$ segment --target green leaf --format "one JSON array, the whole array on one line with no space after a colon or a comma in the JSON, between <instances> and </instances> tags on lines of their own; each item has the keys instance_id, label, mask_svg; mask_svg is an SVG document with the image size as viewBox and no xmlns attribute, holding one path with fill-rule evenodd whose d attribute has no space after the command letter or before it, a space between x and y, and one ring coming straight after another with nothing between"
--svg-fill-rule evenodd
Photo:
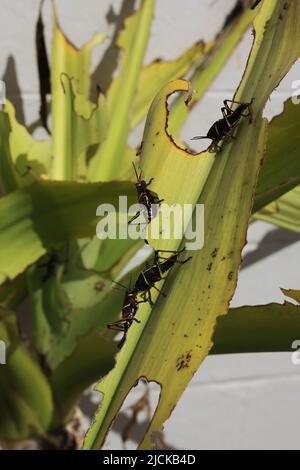
<instances>
[{"instance_id":1,"label":"green leaf","mask_svg":"<svg viewBox=\"0 0 300 470\"><path fill-rule=\"evenodd\" d=\"M155 193L169 205L176 204L195 204L201 191L204 186L215 159L215 154L207 152L203 152L197 155L193 154L179 141L174 141L168 132L168 119L167 98L176 92L183 92L190 93L190 84L184 80L178 80L168 83L156 96L150 108L145 126L142 151L143 173L147 181L154 175L154 179L151 185L151 190ZM157 216L148 227L147 239L154 248L175 249L179 246L180 240L162 241L151 238L152 231L160 224L160 220ZM184 179L179 178L184 174ZM163 227L159 227L159 233Z\"/></svg>"},{"instance_id":2,"label":"green leaf","mask_svg":"<svg viewBox=\"0 0 300 470\"><path fill-rule=\"evenodd\" d=\"M66 152L68 153L68 159L70 163L70 171L68 174L73 178L86 178L87 164L87 160L90 150L95 146L96 148L105 140L108 127L108 119L106 101L103 95L99 93L97 104L93 104L77 91L74 78L70 78L65 74L61 76L61 85L64 91L64 100L69 109L65 122L66 130L64 135Z\"/></svg>"},{"instance_id":3,"label":"green leaf","mask_svg":"<svg viewBox=\"0 0 300 470\"><path fill-rule=\"evenodd\" d=\"M33 185L17 191L0 199L0 244L6 248L0 252L0 275L2 282L7 278L12 279L22 272L44 254L51 247L60 242L80 238L95 236L97 223L100 219L96 215L96 209L100 203L109 203L118 208L120 194L128 197L128 205L135 203L136 199L136 192L133 184L127 182L95 183L53 182L39 181Z\"/></svg>"},{"instance_id":4,"label":"green leaf","mask_svg":"<svg viewBox=\"0 0 300 470\"><path fill-rule=\"evenodd\" d=\"M164 289L168 296L167 304L160 297L150 316L148 306L140 307L138 317L143 324L131 327L127 340L119 355L116 366L101 385L101 390L104 394L104 400L95 421L86 438L85 448L96 448L102 440L111 421L129 389L140 376L145 376L150 380L155 380L163 386L163 393L161 409L165 409L164 393L169 393L168 407L172 405L171 396L183 386L190 375L188 368L176 371L181 355L179 345L183 348L182 335L189 339L183 339L190 345L192 350L195 342L195 352L199 351L194 360L200 357L202 345L195 325L201 328L202 309L200 314L197 307L195 312L190 304L190 296L195 300L199 288L196 284L192 292L191 276L197 280L212 275L207 271L203 273L203 266L208 264L197 262L197 258L204 250L192 254L194 259L182 268L177 279L180 287ZM174 144L166 132L167 114L165 103L172 91L189 90L189 85L182 80L167 85L158 95L151 108L146 122L142 155L146 180L154 173L153 190L169 204L176 201L195 204L199 193L203 189L214 159L213 154L203 153L197 157L190 155L183 149ZM223 264L220 274L222 281L226 280L226 287L234 282L227 279L234 261L230 255ZM220 159L216 160L212 172L218 162L221 167L219 179L225 184L223 172L228 153L226 159L225 152ZM165 240L159 240L160 248L176 249L176 246L165 245ZM243 127L249 131L255 128L256 138L259 133L259 125ZM227 177L232 185L232 167L230 166ZM164 157L164 166L156 164L163 153ZM222 221L223 217L218 215L215 208L214 213L217 221ZM219 197L220 189L218 183L214 188ZM244 164L239 166L245 171L247 156L245 156ZM232 247L222 249L221 253L232 251ZM232 202L222 200L226 206L232 206ZM222 234L222 230L218 228L213 232ZM215 248L210 246L209 258ZM189 297L184 296L181 292L189 292ZM189 357L189 352L182 351L183 355ZM185 274L185 280L181 280L181 272ZM235 196L235 190L231 190L231 197ZM245 203L246 197L238 201ZM229 236L226 240L234 243ZM247 178L251 174L247 168ZM231 164L236 165L235 158ZM219 279L213 285L218 285ZM210 324L214 324L213 318ZM185 178L181 179L183 173ZM249 137L244 137L243 141Z\"/></svg>"},{"instance_id":5,"label":"green leaf","mask_svg":"<svg viewBox=\"0 0 300 470\"><path fill-rule=\"evenodd\" d=\"M194 105L200 100L211 85L213 81L218 75L226 62L242 38L245 32L252 22L256 13L246 8L245 10L236 17L217 35L215 39L207 43L205 47L205 51L203 59L192 75L191 80L191 85L194 91L189 107L185 107L184 98L180 97L171 109L169 121L169 129L173 136L178 136L182 127Z\"/></svg>"},{"instance_id":6,"label":"green leaf","mask_svg":"<svg viewBox=\"0 0 300 470\"><path fill-rule=\"evenodd\" d=\"M55 369L59 365L71 354L76 346L77 339L94 329L98 329L102 330L103 340L105 342L112 339L112 335L107 332L107 324L115 319L119 311L122 301L123 293L111 293L111 284L108 288L104 289L99 302L93 306L82 309L72 309L67 319L69 323L66 327L65 332L60 330L51 347L47 356L47 360L51 368Z\"/></svg>"},{"instance_id":7,"label":"green leaf","mask_svg":"<svg viewBox=\"0 0 300 470\"><path fill-rule=\"evenodd\" d=\"M99 34L95 35L92 39L79 49L78 49L68 40L59 27L56 10L53 3L53 21L54 27L52 44L51 77L52 103L52 148L53 158L51 170L51 177L56 180L71 179L75 177L76 173L76 159L78 155L76 153L77 148L73 149L73 143L75 139L88 139L90 136L82 136L81 133L85 132L84 121L74 112L72 95L64 88L66 77L69 77L75 80L77 85L76 89L78 94L83 96L87 102L90 86L90 78L89 71L91 60L91 52L94 46L100 43L104 40L104 35ZM105 114L105 110L101 108L102 102L99 97L98 106L100 117L97 112L96 123L102 127L101 118L101 113ZM88 107L88 114L92 114L94 106L85 102L80 114L86 113Z\"/></svg>"},{"instance_id":8,"label":"green leaf","mask_svg":"<svg viewBox=\"0 0 300 470\"><path fill-rule=\"evenodd\" d=\"M151 447L151 434L161 428L164 422L168 418L193 375L208 353L212 345L211 339L218 316L227 312L229 302L235 290L242 249L245 243L246 234L258 172L265 147L265 122L262 118L262 111L271 92L300 55L300 45L292 39L300 33L300 3L276 1L263 3L255 22L255 39L243 78L236 96L237 101L248 102L255 96L252 125L243 120L237 130L235 140L224 143L222 152L215 159L203 190L204 176L194 188L188 190L187 198L198 192L198 202L205 204L205 243L202 250L194 251L192 260L185 265L171 272L164 284L165 298L160 295L151 313L148 304L141 305L137 316L143 323L132 325L125 344L118 356L115 368L103 381L97 389L105 395L85 440L83 449L95 449L102 445L108 430L127 394L141 376L161 384L161 395L155 414L139 447L143 449ZM143 168L146 180L154 176L154 191L169 203L171 197L179 202L187 183L193 186L193 176L187 170L189 161L191 169L202 158L209 166L211 155L203 153L190 160L188 154L182 150L180 166L180 155L178 147L174 144L174 158L169 160L167 155L160 150L165 143L166 126L157 127L168 94L161 93L160 99L151 107L145 127L142 155ZM173 183L177 188L175 193L168 192ZM160 249L165 248L164 240L160 240ZM162 133L161 137L156 136L157 132ZM157 117L155 111L157 105Z\"/></svg>"},{"instance_id":9,"label":"green leaf","mask_svg":"<svg viewBox=\"0 0 300 470\"><path fill-rule=\"evenodd\" d=\"M43 261L29 275L29 285L33 307L32 318L33 343L38 351L44 355L50 368L55 370L68 356L75 354L74 360L76 360L76 353L75 349L80 338L88 333L93 337L93 329L100 329L103 342L108 345L109 341L113 344L112 339L113 335L106 328L107 323L115 320L119 312L122 301L123 292L113 290L112 279L120 276L128 257L125 251L128 242L124 245L118 240L110 240L110 248L117 252L118 260L110 259L110 265L102 265L102 271L98 272L92 268L85 268L81 249L85 246L78 246L74 242L71 250L60 252L56 251L57 264L54 268L54 272L49 274L47 267L43 269Z\"/></svg>"},{"instance_id":10,"label":"green leaf","mask_svg":"<svg viewBox=\"0 0 300 470\"><path fill-rule=\"evenodd\" d=\"M291 289L287 289L281 288L281 290L285 296L289 297L296 301L299 305L300 303L300 292L299 290Z\"/></svg>"},{"instance_id":11,"label":"green leaf","mask_svg":"<svg viewBox=\"0 0 300 470\"><path fill-rule=\"evenodd\" d=\"M37 175L45 174L48 170L50 163L51 153L50 146L48 141L37 141L33 139L24 126L21 125L17 122L13 105L6 99L5 107L5 111L0 111L0 183L4 192L9 192L14 190L19 187L25 186L32 183ZM32 170L32 172L27 171L29 166Z\"/></svg>"},{"instance_id":12,"label":"green leaf","mask_svg":"<svg viewBox=\"0 0 300 470\"><path fill-rule=\"evenodd\" d=\"M300 183L300 160L298 157L298 150L300 146L299 119L300 121L300 107L296 105L290 99L285 102L283 112L271 120L268 129L268 138L266 152L264 162L260 173L256 190L253 212L257 211L287 192Z\"/></svg>"},{"instance_id":13,"label":"green leaf","mask_svg":"<svg viewBox=\"0 0 300 470\"><path fill-rule=\"evenodd\" d=\"M25 276L21 275L10 282L5 283L0 286L0 307L7 309L14 309L23 301L27 294L27 289Z\"/></svg>"},{"instance_id":14,"label":"green leaf","mask_svg":"<svg viewBox=\"0 0 300 470\"><path fill-rule=\"evenodd\" d=\"M254 214L255 219L261 220L295 232L300 233L300 188L299 186L288 192L282 196L277 200L269 204L262 209L258 212Z\"/></svg>"},{"instance_id":15,"label":"green leaf","mask_svg":"<svg viewBox=\"0 0 300 470\"><path fill-rule=\"evenodd\" d=\"M107 338L100 332L95 330L87 335L81 336L77 342L76 347L71 356L67 358L55 369L50 377L50 381L56 405L56 413L60 422L66 419L76 403L82 392L101 377L111 370L114 364L114 358L117 348L116 343L111 338Z\"/></svg>"},{"instance_id":16,"label":"green leaf","mask_svg":"<svg viewBox=\"0 0 300 470\"><path fill-rule=\"evenodd\" d=\"M142 69L139 79L137 96L134 103L133 116L131 122L131 127L134 128L146 115L153 99L160 89L162 84L182 77L188 72L195 62L199 60L203 56L204 50L204 42L199 41L176 59L171 61L159 60L155 61Z\"/></svg>"},{"instance_id":17,"label":"green leaf","mask_svg":"<svg viewBox=\"0 0 300 470\"><path fill-rule=\"evenodd\" d=\"M121 67L119 75L113 82L108 91L109 125L106 139L97 151L90 164L89 171L89 178L93 181L108 181L117 177L123 164L128 167L130 162L124 161L130 124L129 118L137 87L139 76L150 31L155 1L153 0L143 0L141 8L131 16L125 20L125 26L118 39L117 46L123 49L123 54L121 62Z\"/></svg>"},{"instance_id":18,"label":"green leaf","mask_svg":"<svg viewBox=\"0 0 300 470\"><path fill-rule=\"evenodd\" d=\"M270 352L291 351L292 344L295 339L295 332L300 331L300 305L295 305L286 301L282 304L272 303L265 305L244 306L230 309L228 315L220 317L218 320L213 338L214 345L209 354L221 354L244 353ZM284 294L296 300L300 303L300 291L293 291L282 289Z\"/></svg>"},{"instance_id":19,"label":"green leaf","mask_svg":"<svg viewBox=\"0 0 300 470\"><path fill-rule=\"evenodd\" d=\"M29 351L25 344L20 341L17 330L15 317L13 313L9 312L4 315L2 311L0 319L0 339L5 342L7 350L7 363L0 367L0 436L5 439L23 439L36 434L43 434L50 427L53 416L53 407L52 392L44 374L39 366L36 358Z\"/></svg>"}]
</instances>

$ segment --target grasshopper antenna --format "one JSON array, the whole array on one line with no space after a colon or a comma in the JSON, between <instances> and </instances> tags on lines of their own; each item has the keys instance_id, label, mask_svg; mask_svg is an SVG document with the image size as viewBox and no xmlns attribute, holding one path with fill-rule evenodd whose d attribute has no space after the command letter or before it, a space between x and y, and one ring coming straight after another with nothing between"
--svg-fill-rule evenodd
<instances>
[{"instance_id":1,"label":"grasshopper antenna","mask_svg":"<svg viewBox=\"0 0 300 470\"><path fill-rule=\"evenodd\" d=\"M117 285L121 287L126 290L129 288L124 285L114 280L112 282Z\"/></svg>"},{"instance_id":2,"label":"grasshopper antenna","mask_svg":"<svg viewBox=\"0 0 300 470\"><path fill-rule=\"evenodd\" d=\"M141 177L142 171L141 171L139 176L135 165L134 162L132 162L134 170L137 180L138 181L140 181Z\"/></svg>"},{"instance_id":3,"label":"grasshopper antenna","mask_svg":"<svg viewBox=\"0 0 300 470\"><path fill-rule=\"evenodd\" d=\"M194 140L207 139L211 139L209 137L205 136L196 136L194 137L190 140Z\"/></svg>"}]
</instances>

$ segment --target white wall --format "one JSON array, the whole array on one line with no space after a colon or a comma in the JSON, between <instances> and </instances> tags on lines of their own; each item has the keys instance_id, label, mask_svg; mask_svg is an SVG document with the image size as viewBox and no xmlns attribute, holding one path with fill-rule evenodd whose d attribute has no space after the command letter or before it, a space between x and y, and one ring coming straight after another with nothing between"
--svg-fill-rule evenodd
<instances>
[{"instance_id":1,"label":"white wall","mask_svg":"<svg viewBox=\"0 0 300 470\"><path fill-rule=\"evenodd\" d=\"M300 388L300 368L291 364L290 353L280 354L269 354L209 357L196 375L170 419L166 424L166 440L176 448L223 449L300 448L299 428L300 418L299 396ZM249 232L246 252L250 254L239 278L238 288L231 305L256 304L284 300L279 287L299 289L300 237L263 223L255 223ZM38 80L34 46L34 30L39 4L39 0L1 0L0 31L0 77L4 74L9 58L9 70L6 75L7 86L9 97L18 103L23 100L25 120L28 125L38 118ZM209 39L216 33L235 0L158 0L146 62L157 57L174 58L199 38ZM252 36L248 33L203 101L191 115L182 134L187 140L194 135L204 133L219 116L221 103L224 98L230 98L241 77L251 42ZM99 30L111 36L115 25L107 23L106 16L110 4L117 13L121 0L57 0L60 22L66 32L75 44L81 45L94 33ZM281 110L283 100L291 94L291 81L300 78L300 67L299 62L280 85L267 106L266 115L270 117ZM44 12L48 42L50 43L51 29L50 9L46 1ZM94 67L104 49L100 48L94 55ZM14 58L18 84L16 83L10 55ZM300 338L300 332L295 332L295 339ZM17 111L22 119L21 106Z\"/></svg>"}]
</instances>

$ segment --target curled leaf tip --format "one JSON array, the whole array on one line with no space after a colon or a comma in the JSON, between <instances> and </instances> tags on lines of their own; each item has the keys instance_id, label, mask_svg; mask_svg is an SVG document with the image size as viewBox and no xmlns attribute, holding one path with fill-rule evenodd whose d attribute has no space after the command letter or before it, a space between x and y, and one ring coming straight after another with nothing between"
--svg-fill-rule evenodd
<instances>
[{"instance_id":1,"label":"curled leaf tip","mask_svg":"<svg viewBox=\"0 0 300 470\"><path fill-rule=\"evenodd\" d=\"M186 100L185 99L185 104L187 107L192 99L193 95L195 92L195 91L192 86L191 82L187 82L189 83L188 92L188 96Z\"/></svg>"}]
</instances>

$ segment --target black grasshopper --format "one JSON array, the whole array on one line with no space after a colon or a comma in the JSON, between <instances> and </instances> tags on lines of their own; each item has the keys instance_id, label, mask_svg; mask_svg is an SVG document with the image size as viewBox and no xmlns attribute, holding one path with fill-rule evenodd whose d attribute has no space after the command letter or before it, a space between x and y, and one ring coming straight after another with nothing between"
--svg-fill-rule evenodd
<instances>
[{"instance_id":1,"label":"black grasshopper","mask_svg":"<svg viewBox=\"0 0 300 470\"><path fill-rule=\"evenodd\" d=\"M249 102L244 103L232 100L224 100L224 107L221 108L223 118L218 120L212 125L208 131L206 136L196 136L191 140L205 139L209 139L213 142L210 144L209 149L213 149L213 147L217 147L218 151L222 148L217 144L223 139L228 136L232 138L236 138L232 134L233 129L235 128L240 121L241 117L249 117L249 122L253 121L252 120L252 114L251 105L253 102L254 98ZM238 104L237 108L234 111L230 108L228 103Z\"/></svg>"},{"instance_id":2,"label":"black grasshopper","mask_svg":"<svg viewBox=\"0 0 300 470\"><path fill-rule=\"evenodd\" d=\"M177 263L182 264L186 263L191 257L190 257L185 260L179 260L178 257L185 250L183 249L179 251L159 250L155 250L154 260L152 265L148 267L140 273L134 285L133 289L129 289L119 283L116 283L126 290L125 296L122 308L122 318L115 322L107 325L108 328L117 331L124 332L123 336L119 344L119 348L121 348L126 339L127 332L133 322L141 323L136 317L139 303L149 302L152 306L151 288L154 288L163 295L166 295L154 285L162 279L163 279L163 275ZM166 258L160 255L160 253L173 253L170 257ZM138 300L139 294L142 298L142 300Z\"/></svg>"},{"instance_id":3,"label":"black grasshopper","mask_svg":"<svg viewBox=\"0 0 300 470\"><path fill-rule=\"evenodd\" d=\"M166 295L160 291L155 284L163 279L163 274L170 270L176 263L181 265L184 264L192 258L190 257L184 260L179 260L178 257L185 249L177 251L165 250L156 250L154 256L154 260L153 265L146 267L146 269L141 272L136 281L134 288L136 292L143 294L145 299L152 305L151 288L155 289L163 295ZM160 254L163 253L174 253L167 258L166 258Z\"/></svg>"},{"instance_id":4,"label":"black grasshopper","mask_svg":"<svg viewBox=\"0 0 300 470\"><path fill-rule=\"evenodd\" d=\"M122 318L113 323L108 324L107 327L112 330L119 331L124 333L122 338L118 345L120 349L125 341L127 332L134 320L138 323L141 322L135 317L138 309L138 304L146 302L146 299L138 300L138 293L133 289L127 288L118 282L114 281L118 285L125 289L125 297L123 302L122 311Z\"/></svg>"},{"instance_id":5,"label":"black grasshopper","mask_svg":"<svg viewBox=\"0 0 300 470\"><path fill-rule=\"evenodd\" d=\"M142 179L142 170L139 175L133 162L134 171L137 179L136 186L138 198L138 202L143 205L147 212L147 222L150 223L153 217L152 208L153 205L161 203L164 199L159 199L157 195L153 194L148 188L153 180L153 178L150 179L148 183ZM143 208L140 212L139 210L127 224L131 224L143 211Z\"/></svg>"}]
</instances>

